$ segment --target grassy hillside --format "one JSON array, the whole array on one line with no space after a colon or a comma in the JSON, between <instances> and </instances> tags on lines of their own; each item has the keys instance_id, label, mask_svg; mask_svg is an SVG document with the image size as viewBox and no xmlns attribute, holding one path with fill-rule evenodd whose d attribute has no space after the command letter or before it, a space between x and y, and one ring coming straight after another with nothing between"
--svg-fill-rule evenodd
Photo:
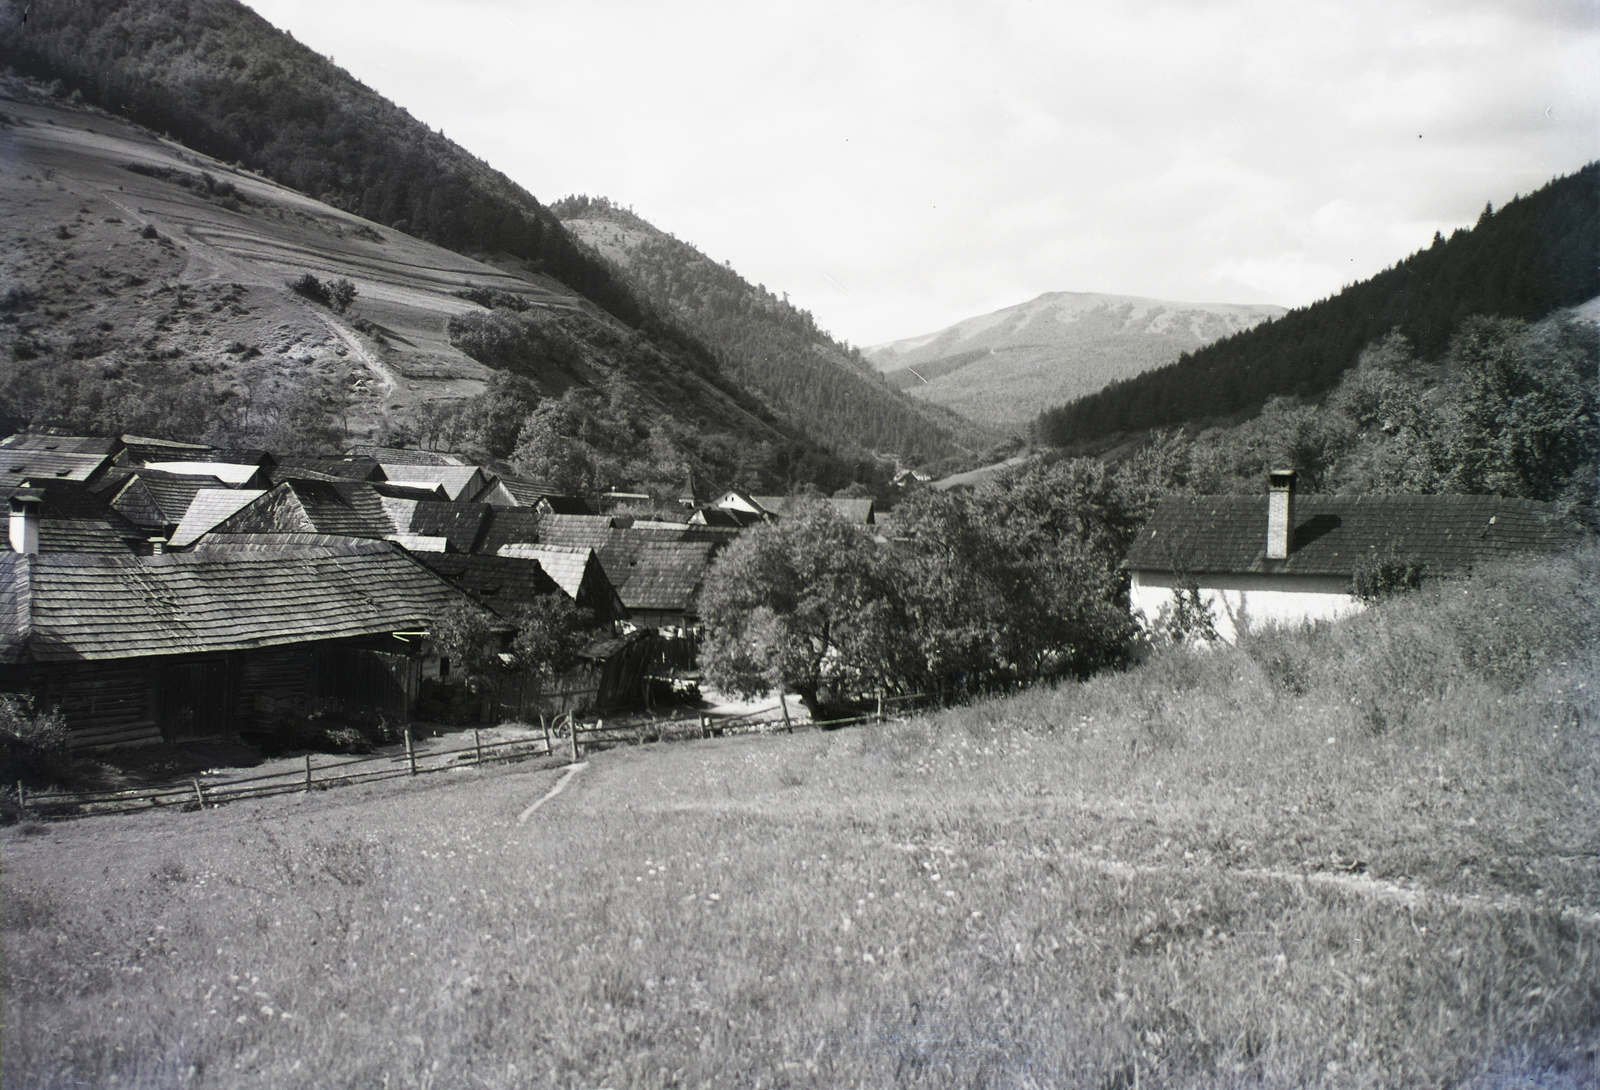
<instances>
[{"instance_id":1,"label":"grassy hillside","mask_svg":"<svg viewBox=\"0 0 1600 1090\"><path fill-rule=\"evenodd\" d=\"M1427 359L1437 359L1462 321L1473 314L1534 320L1600 295L1600 270L1593 257L1600 252L1600 164L1591 164L1497 210L1487 207L1474 228L1456 231L1371 278L1277 320L1217 342L1182 359L1041 414L1034 428L1039 441L1060 446L1129 431L1251 415L1273 396L1317 397L1332 389L1366 346L1397 330Z\"/></svg>"},{"instance_id":2,"label":"grassy hillside","mask_svg":"<svg viewBox=\"0 0 1600 1090\"><path fill-rule=\"evenodd\" d=\"M327 446L415 431L434 405L475 398L498 373L518 376L531 397L558 395L573 387L624 385L656 419L684 419L733 445L791 443L790 436L760 419L763 407L724 378L714 363L643 338L590 301L552 279L518 276L331 207L250 172L209 158L101 111L63 101L20 79L0 79L0 147L17 169L0 172L7 241L0 256L0 416L7 427L52 425L101 434L128 432L232 443ZM475 299L514 302L550 329L539 350L490 357L459 329L492 313ZM349 280L357 294L345 310L292 290L289 284L308 274L323 282Z\"/></svg>"},{"instance_id":3,"label":"grassy hillside","mask_svg":"<svg viewBox=\"0 0 1600 1090\"><path fill-rule=\"evenodd\" d=\"M0 4L0 47L9 66L24 75L61 82L64 89L223 161L237 161L316 199L452 250L521 258L633 325L650 318L624 285L568 237L547 209L515 183L234 0L67 0L38 5L4 0Z\"/></svg>"},{"instance_id":4,"label":"grassy hillside","mask_svg":"<svg viewBox=\"0 0 1600 1090\"><path fill-rule=\"evenodd\" d=\"M609 263L657 309L673 316L714 348L722 368L771 404L775 411L824 444L897 454L907 462L920 463L990 446L1000 437L947 410L912 401L886 385L855 349L842 344L817 327L812 316L758 285L751 285L732 270L603 198L569 197L551 206L568 230Z\"/></svg>"},{"instance_id":5,"label":"grassy hillside","mask_svg":"<svg viewBox=\"0 0 1600 1090\"><path fill-rule=\"evenodd\" d=\"M1600 855L1600 707L1594 685L1600 645L1590 601L1600 565L1593 551L1538 568L1489 572L1388 603L1346 624L1199 655L1169 652L1130 672L873 728L642 747L597 754L560 795L520 822L559 774L530 764L176 814L9 829L4 835L5 1085L133 1085L750 1086L1436 1087L1589 1086L1599 1077L1593 1037L1600 1020Z\"/></svg>"},{"instance_id":6,"label":"grassy hillside","mask_svg":"<svg viewBox=\"0 0 1600 1090\"><path fill-rule=\"evenodd\" d=\"M955 324L937 333L867 348L865 355L891 382L919 399L942 405L973 419L1021 434L1041 410L1178 359L1179 355L1286 313L1281 307L1265 305L1191 304L1123 296L1058 292Z\"/></svg>"}]
</instances>

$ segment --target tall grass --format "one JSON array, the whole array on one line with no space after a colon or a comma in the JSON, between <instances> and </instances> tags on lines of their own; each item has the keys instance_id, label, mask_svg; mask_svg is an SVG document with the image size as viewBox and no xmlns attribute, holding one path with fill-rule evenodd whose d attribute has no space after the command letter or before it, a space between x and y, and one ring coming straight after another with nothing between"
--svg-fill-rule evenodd
<instances>
[{"instance_id":1,"label":"tall grass","mask_svg":"<svg viewBox=\"0 0 1600 1090\"><path fill-rule=\"evenodd\" d=\"M1600 1078L1597 722L1592 552L1536 568L1504 570L1424 590L1335 627L1276 635L1208 653L1163 655L1135 671L878 728L619 750L602 755L524 825L516 817L557 774L524 766L233 806L199 814L87 820L4 841L5 1042L0 1079L6 1087L141 1086L988 1086L1585 1086Z\"/></svg>"}]
</instances>

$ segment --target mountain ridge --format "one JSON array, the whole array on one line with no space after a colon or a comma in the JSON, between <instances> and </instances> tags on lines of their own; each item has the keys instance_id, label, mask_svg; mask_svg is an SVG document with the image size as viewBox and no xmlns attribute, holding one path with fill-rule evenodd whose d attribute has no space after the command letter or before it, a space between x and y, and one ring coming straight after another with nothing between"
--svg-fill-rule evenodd
<instances>
[{"instance_id":1,"label":"mountain ridge","mask_svg":"<svg viewBox=\"0 0 1600 1090\"><path fill-rule=\"evenodd\" d=\"M1181 354L1282 315L1286 308L1268 304L1186 303L1137 296L1079 292L1048 292L1026 302L963 320L934 332L868 347L862 354L898 388L994 427L1022 431L1046 407L1176 360Z\"/></svg>"}]
</instances>

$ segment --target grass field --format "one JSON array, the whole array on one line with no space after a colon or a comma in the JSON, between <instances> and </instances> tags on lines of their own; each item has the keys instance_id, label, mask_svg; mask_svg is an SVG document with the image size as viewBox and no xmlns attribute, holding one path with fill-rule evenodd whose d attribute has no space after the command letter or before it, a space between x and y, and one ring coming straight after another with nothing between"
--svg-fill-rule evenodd
<instances>
[{"instance_id":1,"label":"grass field","mask_svg":"<svg viewBox=\"0 0 1600 1090\"><path fill-rule=\"evenodd\" d=\"M3 840L4 1086L735 1087L1590 1086L1600 1080L1600 729L1594 599L1600 559L1590 554L1421 592L1332 629L1263 639L1243 649L1164 654L1131 672L879 727L626 748L593 756L562 792L518 823L561 773L536 762L178 813L8 829Z\"/></svg>"}]
</instances>

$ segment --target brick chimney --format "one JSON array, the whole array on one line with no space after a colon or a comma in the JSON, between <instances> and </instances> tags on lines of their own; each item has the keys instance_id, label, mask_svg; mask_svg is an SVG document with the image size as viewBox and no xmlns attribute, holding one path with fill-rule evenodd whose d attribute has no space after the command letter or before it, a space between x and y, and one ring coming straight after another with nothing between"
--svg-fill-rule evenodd
<instances>
[{"instance_id":1,"label":"brick chimney","mask_svg":"<svg viewBox=\"0 0 1600 1090\"><path fill-rule=\"evenodd\" d=\"M1291 469L1270 471L1269 476L1269 493L1267 513L1266 555L1267 559L1286 559L1289 555L1294 523L1294 488L1296 473Z\"/></svg>"},{"instance_id":2,"label":"brick chimney","mask_svg":"<svg viewBox=\"0 0 1600 1090\"><path fill-rule=\"evenodd\" d=\"M21 487L13 493L10 503L9 541L12 549L16 554L33 555L39 552L39 533L40 509L43 499L43 490L27 486L29 482L23 481Z\"/></svg>"}]
</instances>

